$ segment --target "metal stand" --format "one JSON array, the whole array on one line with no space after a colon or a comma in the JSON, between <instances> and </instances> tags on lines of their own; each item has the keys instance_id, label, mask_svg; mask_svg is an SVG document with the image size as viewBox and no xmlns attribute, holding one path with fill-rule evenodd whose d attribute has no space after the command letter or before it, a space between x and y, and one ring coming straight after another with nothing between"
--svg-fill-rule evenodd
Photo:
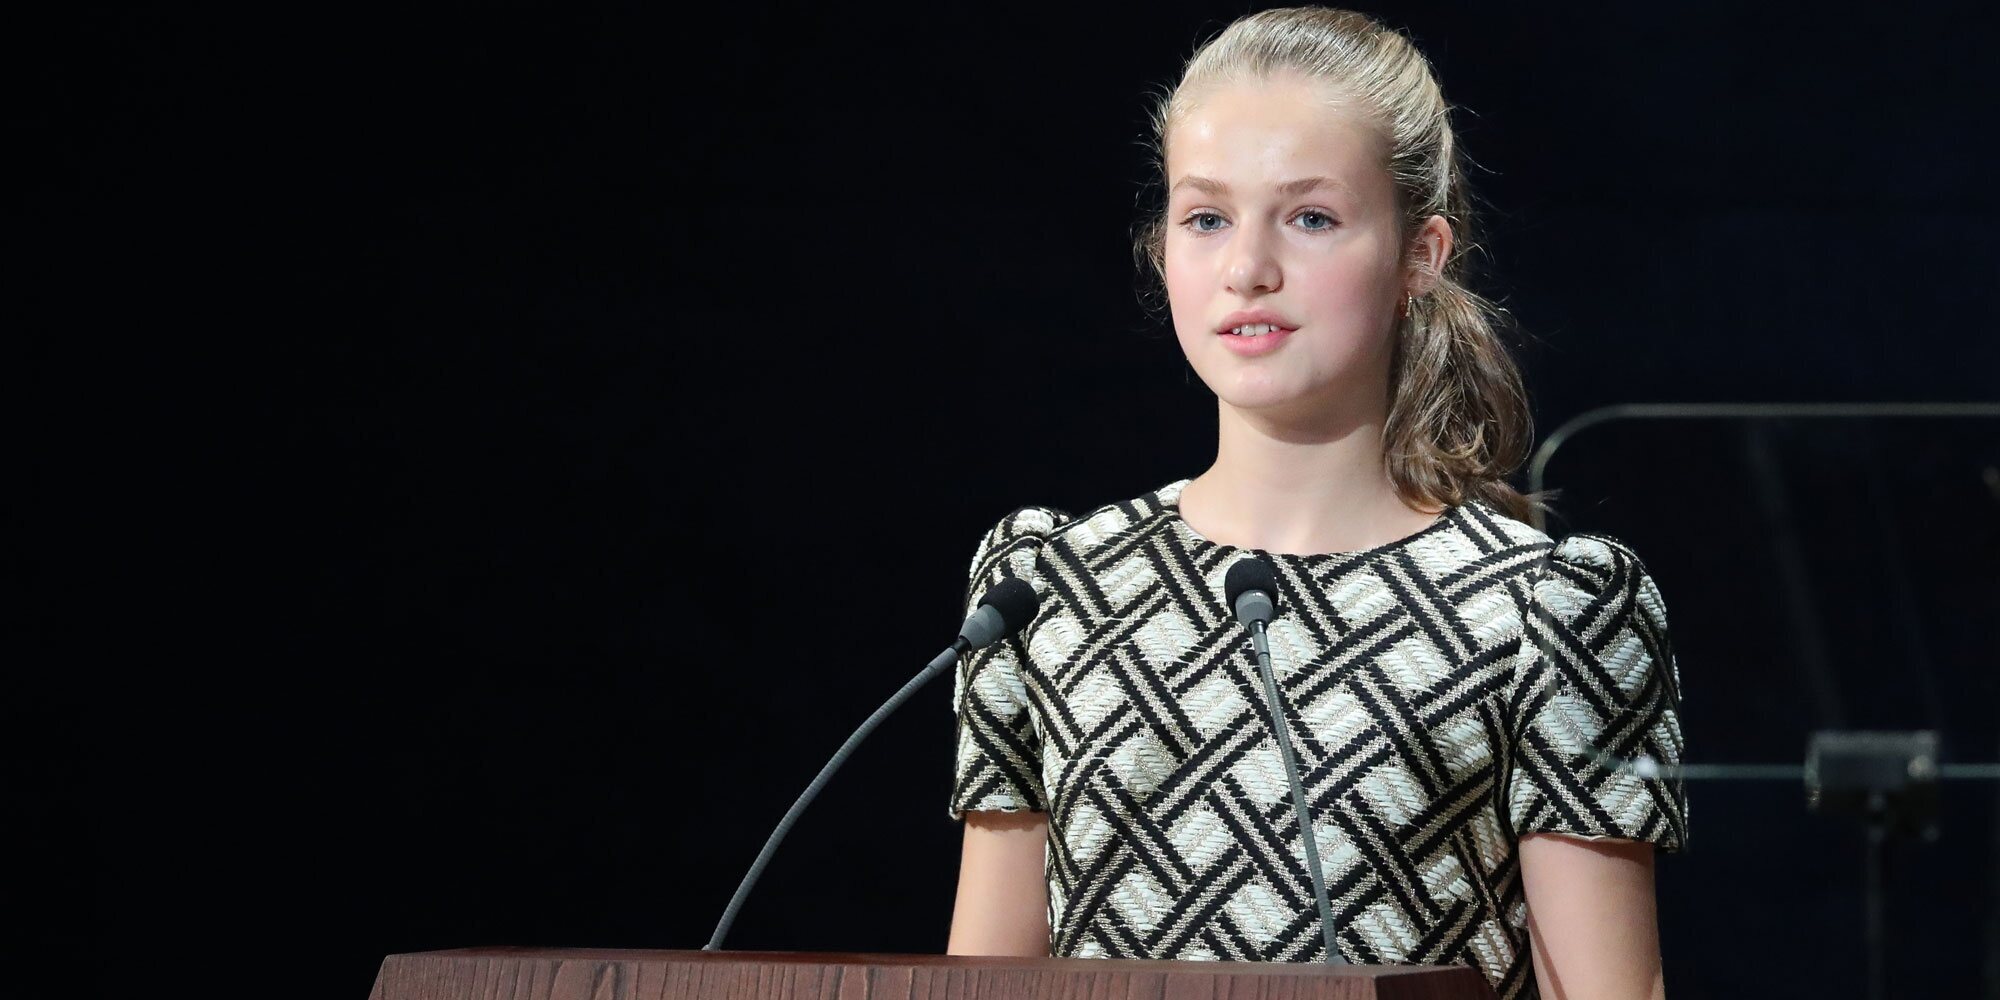
<instances>
[{"instance_id":1,"label":"metal stand","mask_svg":"<svg viewBox=\"0 0 2000 1000\"><path fill-rule=\"evenodd\" d=\"M1865 980L1869 1000L1884 1000L1887 996L1886 864L1889 840L1896 834L1918 836L1927 841L1936 840L1938 749L1936 732L1863 732L1819 731L1810 740L1805 771L1808 805L1816 812L1856 815L1865 823L1863 887Z\"/></svg>"},{"instance_id":2,"label":"metal stand","mask_svg":"<svg viewBox=\"0 0 2000 1000\"><path fill-rule=\"evenodd\" d=\"M1864 909L1867 995L1870 1000L1886 1000L1886 887L1885 868L1889 823L1886 814L1886 803L1882 796L1871 796L1870 807L1881 807L1882 811L1870 816L1866 828L1864 891Z\"/></svg>"}]
</instances>

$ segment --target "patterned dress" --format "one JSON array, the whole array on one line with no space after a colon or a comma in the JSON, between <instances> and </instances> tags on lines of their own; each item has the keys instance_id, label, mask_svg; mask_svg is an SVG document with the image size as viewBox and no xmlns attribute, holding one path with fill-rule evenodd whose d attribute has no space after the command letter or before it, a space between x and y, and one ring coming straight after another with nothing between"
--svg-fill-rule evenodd
<instances>
[{"instance_id":1,"label":"patterned dress","mask_svg":"<svg viewBox=\"0 0 2000 1000\"><path fill-rule=\"evenodd\" d=\"M1208 541L1178 516L1183 480L1077 518L1040 506L1013 511L985 534L971 564L967 611L1002 577L1024 578L1042 595L1039 612L1023 633L962 658L954 687L957 735L951 817L973 810L1048 812L1050 833L1046 862L1052 956L1318 962L1326 959L1302 838L1249 635L1224 605L1223 580L1233 562L1257 553L1278 567L1279 612L1269 629L1273 665L1331 899L1339 950L1350 963L1470 964L1482 970L1503 1000L1536 996L1516 843L1533 831L1634 839L1679 851L1685 838L1686 800L1678 778L1652 778L1636 761L1681 762L1677 676L1661 596L1634 552L1611 538L1577 533L1560 542L1477 501L1451 508L1419 533L1364 552L1305 555L1263 553Z\"/></svg>"}]
</instances>

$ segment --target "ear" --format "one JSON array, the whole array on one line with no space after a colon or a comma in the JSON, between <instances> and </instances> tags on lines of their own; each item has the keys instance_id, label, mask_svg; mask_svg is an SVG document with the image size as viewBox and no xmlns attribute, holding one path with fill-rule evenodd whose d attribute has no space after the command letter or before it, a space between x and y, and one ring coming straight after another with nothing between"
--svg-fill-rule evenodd
<instances>
[{"instance_id":1,"label":"ear","mask_svg":"<svg viewBox=\"0 0 2000 1000\"><path fill-rule=\"evenodd\" d=\"M1450 225L1443 216L1434 214L1427 219L1414 235L1410 249L1410 260L1406 270L1406 283L1409 295L1422 296L1432 290L1441 279L1442 271L1452 252L1454 244L1454 235Z\"/></svg>"}]
</instances>

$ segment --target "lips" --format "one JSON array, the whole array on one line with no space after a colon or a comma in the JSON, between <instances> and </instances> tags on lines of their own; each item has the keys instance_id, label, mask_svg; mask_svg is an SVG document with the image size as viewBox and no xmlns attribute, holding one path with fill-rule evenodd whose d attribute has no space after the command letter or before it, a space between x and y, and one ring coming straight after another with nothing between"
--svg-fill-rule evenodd
<instances>
[{"instance_id":1,"label":"lips","mask_svg":"<svg viewBox=\"0 0 2000 1000\"><path fill-rule=\"evenodd\" d=\"M1234 312L1225 317L1215 329L1217 335L1234 336L1244 336L1259 332L1266 336L1276 332L1290 333L1297 329L1298 324L1272 310L1259 308Z\"/></svg>"},{"instance_id":2,"label":"lips","mask_svg":"<svg viewBox=\"0 0 2000 1000\"><path fill-rule=\"evenodd\" d=\"M1225 348L1240 357L1258 357L1278 350L1300 326L1297 322L1269 308L1254 308L1233 312L1223 318L1214 329Z\"/></svg>"},{"instance_id":3,"label":"lips","mask_svg":"<svg viewBox=\"0 0 2000 1000\"><path fill-rule=\"evenodd\" d=\"M1256 337L1268 335L1275 333L1287 333L1292 331L1274 324L1260 323L1250 323L1231 329L1220 331L1225 335L1247 337Z\"/></svg>"},{"instance_id":4,"label":"lips","mask_svg":"<svg viewBox=\"0 0 2000 1000\"><path fill-rule=\"evenodd\" d=\"M1220 338L1223 346L1240 357L1255 357L1267 354L1277 350L1288 341L1293 331L1281 328L1274 328L1270 332L1254 336L1224 333Z\"/></svg>"}]
</instances>

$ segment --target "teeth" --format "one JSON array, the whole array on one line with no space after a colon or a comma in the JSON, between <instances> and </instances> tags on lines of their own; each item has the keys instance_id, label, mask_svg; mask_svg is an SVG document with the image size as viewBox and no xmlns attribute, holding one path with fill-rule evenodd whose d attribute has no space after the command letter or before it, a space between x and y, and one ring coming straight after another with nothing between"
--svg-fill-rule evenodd
<instances>
[{"instance_id":1,"label":"teeth","mask_svg":"<svg viewBox=\"0 0 2000 1000\"><path fill-rule=\"evenodd\" d=\"M1261 336L1279 329L1274 324L1248 324L1230 330L1231 334L1240 336L1253 337Z\"/></svg>"}]
</instances>

